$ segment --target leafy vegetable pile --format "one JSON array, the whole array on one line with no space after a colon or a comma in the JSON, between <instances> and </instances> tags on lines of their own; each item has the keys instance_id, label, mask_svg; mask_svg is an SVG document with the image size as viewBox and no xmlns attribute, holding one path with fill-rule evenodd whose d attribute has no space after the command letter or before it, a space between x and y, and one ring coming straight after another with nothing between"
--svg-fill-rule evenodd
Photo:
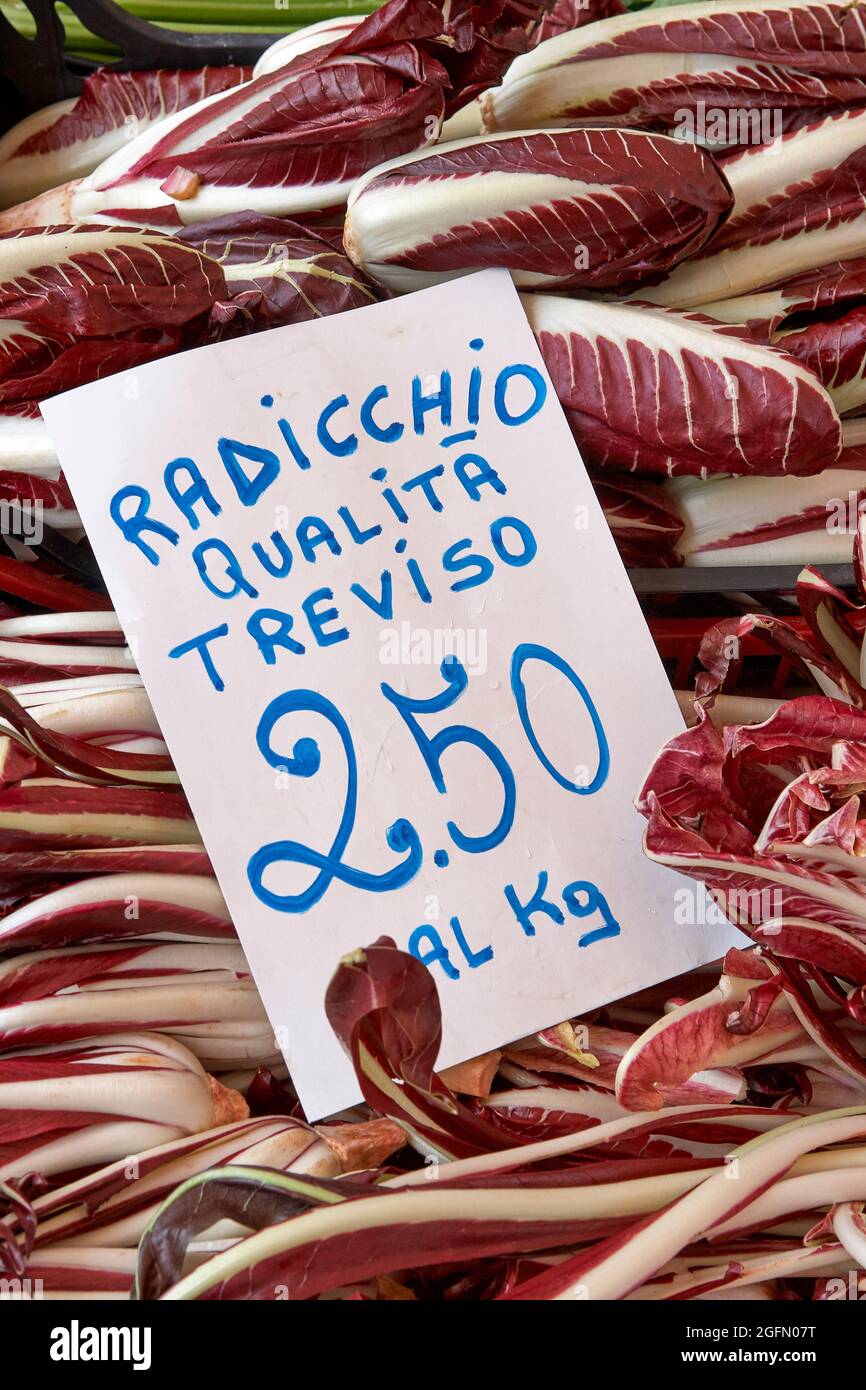
<instances>
[{"instance_id":1,"label":"leafy vegetable pile","mask_svg":"<svg viewBox=\"0 0 866 1390\"><path fill-rule=\"evenodd\" d=\"M275 42L251 74L237 67L190 73L95 73L79 99L35 114L1 140L0 293L4 287L2 410L33 415L39 396L212 338L333 311L488 265L507 265L525 290L556 295L529 305L548 365L627 560L643 565L845 558L849 538L827 522L834 500L858 486L866 408L863 167L866 148L866 43L855 6L799 0L718 0L624 11L617 0L558 0L548 15L526 0L441 7L429 0L393 0L370 16L324 18ZM127 255L147 285L186 287L168 320L142 288L109 330L74 312L93 267L106 295ZM104 241L75 245L99 223ZM24 229L32 245L17 247L7 234ZM177 241L205 254L182 259Z\"/></svg>"},{"instance_id":2,"label":"leafy vegetable pile","mask_svg":"<svg viewBox=\"0 0 866 1390\"><path fill-rule=\"evenodd\" d=\"M801 554L827 533L827 498L860 492L866 432L866 202L866 36L856 6L796 0L717 0L624 13L616 0L586 8L561 0L545 15L523 0L392 0L366 19L334 18L278 41L254 71L95 75L78 101L33 117L0 143L0 446L0 492L8 533L0 583L0 1271L41 1279L50 1297L231 1298L834 1298L852 1269L866 1294L866 754L866 525L854 550L862 606L806 568L798 592L803 623L753 613L718 624L704 639L693 726L662 750L639 796L650 856L695 877L753 939L722 962L437 1074L441 1014L431 975L384 939L340 963L325 1001L333 1028L353 1058L365 1104L314 1127L303 1116L144 690L106 595L36 405L46 395L195 345L344 310L486 265L508 266L624 557L638 564ZM761 715L718 694L747 636L786 656L817 691ZM731 117L778 110L782 133L768 146L757 121L732 138L725 119L705 142L678 138L681 113L703 120L708 107Z\"/></svg>"},{"instance_id":3,"label":"leafy vegetable pile","mask_svg":"<svg viewBox=\"0 0 866 1390\"><path fill-rule=\"evenodd\" d=\"M860 853L864 690L858 664L866 613L807 569L799 593L812 638L781 620L753 615L728 621L707 633L697 695L699 722L661 752L639 800L649 817L648 853L705 881L758 945L729 951L720 977L709 967L437 1075L440 1011L431 974L384 940L341 963L325 1001L332 1025L352 1056L367 1105L312 1128L301 1115L187 809L157 739L148 702L134 673L92 668L123 648L45 642L38 618L8 620L31 633L2 639L7 682L49 652L51 679L17 684L3 696L2 871L7 904L0 971L0 1172L7 1215L0 1226L2 1267L41 1280L53 1296L224 1298L549 1298L833 1297L866 1256L866 945ZM813 673L822 692L785 703L764 723L715 727L715 693L748 630ZM75 613L64 620L80 637L96 615ZM88 675L75 673L76 654L87 650Z\"/></svg>"}]
</instances>

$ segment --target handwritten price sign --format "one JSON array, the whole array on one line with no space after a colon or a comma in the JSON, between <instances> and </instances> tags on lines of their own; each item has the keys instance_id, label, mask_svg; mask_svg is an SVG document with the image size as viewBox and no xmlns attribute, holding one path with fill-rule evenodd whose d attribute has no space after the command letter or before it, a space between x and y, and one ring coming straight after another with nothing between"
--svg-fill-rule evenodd
<instances>
[{"instance_id":1,"label":"handwritten price sign","mask_svg":"<svg viewBox=\"0 0 866 1390\"><path fill-rule=\"evenodd\" d=\"M340 955L386 933L429 966L443 998L443 1066L713 958L734 938L726 927L678 927L674 907L683 882L641 856L642 823L630 804L655 750L682 725L678 710L510 280L492 270L412 296L332 318L204 348L87 386L45 404L44 414L307 1113L323 1115L357 1099L355 1080L323 1017L324 990Z\"/></svg>"}]
</instances>

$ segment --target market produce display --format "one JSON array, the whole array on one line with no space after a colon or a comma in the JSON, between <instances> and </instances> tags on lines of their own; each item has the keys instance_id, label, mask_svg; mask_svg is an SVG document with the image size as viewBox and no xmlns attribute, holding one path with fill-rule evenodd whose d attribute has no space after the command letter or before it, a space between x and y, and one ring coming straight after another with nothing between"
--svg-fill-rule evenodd
<instances>
[{"instance_id":1,"label":"market produce display","mask_svg":"<svg viewBox=\"0 0 866 1390\"><path fill-rule=\"evenodd\" d=\"M526 47L525 26L535 11L521 0L500 0L488 9L463 4L456 10L402 0L378 11L335 41L300 53L289 64L182 109L139 134L82 180L73 180L0 219L0 231L19 225L109 220L132 210L165 216L166 208L182 223L252 209L258 213L288 215L333 207L344 202L357 176L383 161L431 142L445 117L497 80L515 53Z\"/></svg>"},{"instance_id":2,"label":"market produce display","mask_svg":"<svg viewBox=\"0 0 866 1390\"><path fill-rule=\"evenodd\" d=\"M785 541L797 536L808 559L841 559L849 542L826 527L827 504L839 496L840 471L859 468L858 413L864 409L862 276L864 115L852 73L866 62L845 7L709 2L610 15L605 7L556 7L537 25L530 6L508 5L479 41L461 19L459 44L439 42L435 20L406 4L388 6L368 18L323 19L276 42L247 82L236 68L201 74L97 74L69 111L33 116L0 144L0 190L64 180L0 215L7 234L44 228L129 225L145 236L163 236L169 276L179 273L174 240L204 249L204 232L219 221L221 270L201 264L211 303L188 293L173 312L185 325L157 333L146 307L100 346L66 338L67 305L9 302L0 409L33 413L39 395L220 336L357 304L493 264L507 265L527 290L567 291L568 301L535 312L576 323L543 334L557 388L589 463L605 473L602 497L620 499L611 523L624 542L622 498L633 513L627 558L645 565L705 564L785 558ZM647 100L566 113L532 112L538 129L484 136L480 114L498 132L515 123L492 119L489 108L515 86L550 94L552 73L649 71L653 43L664 50L663 73L647 86ZM660 487L657 474L798 475L785 490ZM765 87L736 85L758 73L793 85L771 110L784 116L777 133L737 116L768 112ZM711 65L696 86L683 76L707 50L708 35L734 57L736 80ZM622 370L635 382L631 399L661 405L623 418L626 402L606 388L605 374ZM235 283L226 249L242 244L234 264L264 262L263 281ZM755 447L756 413L770 412L769 448ZM819 49L798 43L802 26L825 32ZM727 119L704 143L707 108ZM595 401L575 411L570 396L587 385ZM646 531L636 519L646 505L663 524ZM796 429L785 439L788 402L794 392ZM713 448L720 395L724 448ZM14 280L18 264L4 238L2 253ZM639 474L640 501L622 470ZM827 74L846 72L844 92Z\"/></svg>"},{"instance_id":3,"label":"market produce display","mask_svg":"<svg viewBox=\"0 0 866 1390\"><path fill-rule=\"evenodd\" d=\"M37 406L41 399L105 375L221 339L340 312L492 265L508 268L625 562L637 566L850 559L852 534L829 529L828 506L861 491L866 441L866 36L857 6L801 0L719 0L625 11L619 3L392 0L368 16L313 13L311 29L282 36L254 70L94 74L80 97L29 118L0 140L0 483L6 539L0 587L0 1273L42 1279L47 1298L294 1298L395 1299L830 1299L853 1268L866 1297L866 899L862 869L866 754L866 522L853 547L859 602L805 568L797 590L801 622L749 610L708 630L688 729L662 750L637 795L649 857L697 880L707 912L724 910L753 940L710 966L439 1073L440 1003L427 968L361 923L358 953L338 963L325 1005L331 1025L353 1060L365 1103L314 1127L304 1117L139 675L109 601ZM808 693L760 707L723 693L747 639L790 662ZM770 142L749 113L778 115Z\"/></svg>"}]
</instances>

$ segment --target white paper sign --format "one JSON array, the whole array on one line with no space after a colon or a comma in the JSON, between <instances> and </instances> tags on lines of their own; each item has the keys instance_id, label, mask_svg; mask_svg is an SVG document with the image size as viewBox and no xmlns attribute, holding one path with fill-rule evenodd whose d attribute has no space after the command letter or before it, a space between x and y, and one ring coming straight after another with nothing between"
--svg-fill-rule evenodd
<instances>
[{"instance_id":1,"label":"white paper sign","mask_svg":"<svg viewBox=\"0 0 866 1390\"><path fill-rule=\"evenodd\" d=\"M488 271L399 300L198 350L83 387L46 403L44 415L303 1103L313 1117L357 1100L355 1077L323 1015L324 991L341 955L386 934L429 964L444 1011L443 1066L714 958L737 937L731 928L677 924L677 904L694 886L644 859L633 798L656 751L683 721L507 273Z\"/></svg>"}]
</instances>

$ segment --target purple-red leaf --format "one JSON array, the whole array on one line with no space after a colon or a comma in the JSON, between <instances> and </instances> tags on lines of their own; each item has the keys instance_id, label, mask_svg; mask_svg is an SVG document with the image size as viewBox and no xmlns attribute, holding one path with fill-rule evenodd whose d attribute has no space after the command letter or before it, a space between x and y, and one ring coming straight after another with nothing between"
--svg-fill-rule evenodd
<instances>
[{"instance_id":1,"label":"purple-red leaf","mask_svg":"<svg viewBox=\"0 0 866 1390\"><path fill-rule=\"evenodd\" d=\"M353 260L391 290L414 290L488 266L503 266L513 272L516 284L530 287L623 288L660 273L703 246L733 204L727 184L710 157L694 145L644 133L602 128L481 137L417 152L370 172L351 190L344 243Z\"/></svg>"},{"instance_id":2,"label":"purple-red leaf","mask_svg":"<svg viewBox=\"0 0 866 1390\"><path fill-rule=\"evenodd\" d=\"M227 90L250 78L250 69L234 66L176 70L165 69L122 72L108 69L95 72L85 78L80 96L35 112L0 138L0 206L10 206L70 179L85 175L116 150L152 124L215 93Z\"/></svg>"},{"instance_id":3,"label":"purple-red leaf","mask_svg":"<svg viewBox=\"0 0 866 1390\"><path fill-rule=\"evenodd\" d=\"M786 355L744 339L736 339L703 317L628 305L600 303L529 293L521 298L556 390L585 459L598 466L666 474L809 474L830 466L841 449L841 424L829 396L810 372Z\"/></svg>"}]
</instances>

